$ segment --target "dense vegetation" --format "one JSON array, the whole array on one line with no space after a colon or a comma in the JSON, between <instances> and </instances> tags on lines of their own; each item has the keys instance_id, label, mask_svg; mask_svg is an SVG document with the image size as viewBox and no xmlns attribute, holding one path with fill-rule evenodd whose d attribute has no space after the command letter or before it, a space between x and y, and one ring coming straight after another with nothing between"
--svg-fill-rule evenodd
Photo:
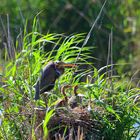
<instances>
[{"instance_id":1,"label":"dense vegetation","mask_svg":"<svg viewBox=\"0 0 140 140\"><path fill-rule=\"evenodd\" d=\"M140 116L139 103L140 103L139 74L139 42L138 38L140 22L139 20L140 6L140 2L133 0L128 0L107 2L96 25L89 36L89 31L94 23L102 6L102 1L87 0L86 4L78 0L66 1L44 1L40 2L39 0L34 1L30 0L24 1L12 0L11 2L4 0L0 6L2 10L1 17L1 28L0 32L1 36L0 42L1 46L0 51L0 108L1 113L0 117L0 139L8 140L11 139L38 139L41 137L44 139L79 139L96 140L100 139L107 140L128 140L135 139L139 133L140 129L139 120ZM74 63L78 66L72 69L66 69L64 74L57 80L54 89L47 95L42 95L40 101L34 101L34 96L35 92L34 85L39 75L42 68L50 61L57 61L57 60ZM66 85L77 86L80 100L77 100L78 105L73 109L69 103L59 106L58 104L65 99L63 93L60 89ZM73 87L65 91L69 100L74 94ZM58 13L56 17L56 10Z\"/></svg>"},{"instance_id":2,"label":"dense vegetation","mask_svg":"<svg viewBox=\"0 0 140 140\"><path fill-rule=\"evenodd\" d=\"M32 21L35 16L40 13L38 17L39 28L39 32L45 34L48 32L53 33L51 32L58 33L66 33L67 35L75 33L79 33L83 32L85 33L89 32L92 24L95 20L103 4L103 0L86 0L86 5L84 0L64 0L55 1L51 0L42 0L40 3L40 0L26 0L28 1L13 0L9 2L9 0L1 0L1 4L0 6L1 12L1 16L4 26L5 24L5 29L0 25L0 33L2 38L3 38L0 42L1 43L6 41L5 37L3 36L7 27L7 19L6 15L9 14L10 29L10 33L15 42L15 37L22 38L21 34L27 19L28 21L27 29L30 33L32 26ZM136 63L129 70L134 68L135 70L139 68L139 48L140 18L140 3L136 0L124 0L110 1L108 0L104 9L101 17L93 30L92 35L88 42L88 45L96 46L96 49L92 52L94 57L96 57L101 61L94 61L94 65L99 68L106 64L107 55L108 49L108 39L111 28L113 31L113 56L114 62L123 63L124 62Z\"/></svg>"}]
</instances>

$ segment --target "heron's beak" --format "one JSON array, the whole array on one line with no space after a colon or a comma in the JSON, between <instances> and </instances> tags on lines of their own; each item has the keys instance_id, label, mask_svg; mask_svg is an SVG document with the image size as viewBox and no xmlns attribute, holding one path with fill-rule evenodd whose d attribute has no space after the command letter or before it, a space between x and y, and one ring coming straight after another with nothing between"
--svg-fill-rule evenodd
<instances>
[{"instance_id":1,"label":"heron's beak","mask_svg":"<svg viewBox=\"0 0 140 140\"><path fill-rule=\"evenodd\" d=\"M65 68L72 68L78 66L75 64L65 63L61 65Z\"/></svg>"}]
</instances>

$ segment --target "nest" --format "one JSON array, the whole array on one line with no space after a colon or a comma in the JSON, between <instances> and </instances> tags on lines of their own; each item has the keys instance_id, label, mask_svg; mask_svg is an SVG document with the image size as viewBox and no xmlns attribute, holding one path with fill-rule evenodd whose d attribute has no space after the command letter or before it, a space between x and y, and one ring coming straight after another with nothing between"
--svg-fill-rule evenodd
<instances>
[{"instance_id":1,"label":"nest","mask_svg":"<svg viewBox=\"0 0 140 140\"><path fill-rule=\"evenodd\" d=\"M77 92L78 86L75 86L74 89L74 96L72 96L69 98L66 96L65 89L71 86L66 86L62 87L62 92L65 98L58 101L55 107L55 113L51 118L47 126L49 131L49 134L47 139L52 140L63 140L61 139L70 140L84 140L82 139L89 140L98 140L102 139L101 133L100 131L102 127L102 125L96 120L92 118L94 116L92 115L91 115L90 111L88 111L87 107L82 106L82 97L78 96ZM46 111L47 110L38 108L37 110L36 108L37 120L37 127L35 128L38 128L44 119L46 112ZM40 134L39 131L36 133L41 135L37 138L42 138L43 136L43 131L40 126Z\"/></svg>"},{"instance_id":2,"label":"nest","mask_svg":"<svg viewBox=\"0 0 140 140\"><path fill-rule=\"evenodd\" d=\"M100 140L101 138L101 133L100 131L102 127L100 123L96 120L92 119L91 118L90 112L85 108L79 107L72 108L68 107L60 107L62 108L57 108L54 115L51 118L48 125L49 135L47 139L52 140L59 140L63 138L64 139L72 139L70 140L78 139L78 137L82 139L91 140ZM46 112L47 111L38 109L36 110L37 116L37 126L40 126L40 129L36 129L38 136L36 137L40 138L43 137L43 131L40 125L45 116Z\"/></svg>"}]
</instances>

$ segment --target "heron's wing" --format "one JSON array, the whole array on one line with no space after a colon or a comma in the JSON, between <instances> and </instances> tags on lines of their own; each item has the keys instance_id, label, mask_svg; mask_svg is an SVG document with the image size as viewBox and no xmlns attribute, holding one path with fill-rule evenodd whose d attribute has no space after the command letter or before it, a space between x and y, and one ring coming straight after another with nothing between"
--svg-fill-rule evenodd
<instances>
[{"instance_id":1,"label":"heron's wing","mask_svg":"<svg viewBox=\"0 0 140 140\"><path fill-rule=\"evenodd\" d=\"M56 69L55 68L54 63L51 63L47 65L46 66L41 72L40 76L37 81L35 88L36 92L35 96L35 100L39 99L39 95L44 92L47 91L51 90L54 86L55 82L55 81L57 77Z\"/></svg>"},{"instance_id":2,"label":"heron's wing","mask_svg":"<svg viewBox=\"0 0 140 140\"><path fill-rule=\"evenodd\" d=\"M41 90L44 89L43 91L49 87L51 85L55 83L56 77L56 71L54 67L54 66L53 62L52 64L48 65L43 69L40 80L40 88Z\"/></svg>"}]
</instances>

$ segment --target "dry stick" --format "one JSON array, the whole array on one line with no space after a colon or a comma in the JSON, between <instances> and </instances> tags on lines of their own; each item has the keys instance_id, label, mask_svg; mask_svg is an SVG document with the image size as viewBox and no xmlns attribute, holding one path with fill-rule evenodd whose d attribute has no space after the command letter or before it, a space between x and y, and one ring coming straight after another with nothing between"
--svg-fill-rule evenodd
<instances>
[{"instance_id":1,"label":"dry stick","mask_svg":"<svg viewBox=\"0 0 140 140\"><path fill-rule=\"evenodd\" d=\"M6 28L4 24L1 16L0 17L1 25L5 36L6 38L7 41L8 39L8 34L6 30ZM3 41L3 45L6 50L7 48L7 51L6 51L8 55L7 56L9 60L8 48L6 43L4 42Z\"/></svg>"},{"instance_id":2,"label":"dry stick","mask_svg":"<svg viewBox=\"0 0 140 140\"><path fill-rule=\"evenodd\" d=\"M101 16L103 10L107 1L108 0L105 0L103 6L102 6L100 11L97 17L93 23L91 28L85 39L83 44L78 54L74 64L76 64L77 61L81 53L82 49L87 43L95 26ZM73 68L73 75L76 70L76 68Z\"/></svg>"},{"instance_id":3,"label":"dry stick","mask_svg":"<svg viewBox=\"0 0 140 140\"><path fill-rule=\"evenodd\" d=\"M110 45L111 49L111 90L113 91L114 88L113 87L112 76L113 78L113 32L111 28L111 32L110 43L111 47Z\"/></svg>"},{"instance_id":4,"label":"dry stick","mask_svg":"<svg viewBox=\"0 0 140 140\"><path fill-rule=\"evenodd\" d=\"M106 66L107 64L106 70L107 72L106 79L108 75L109 78L109 71L108 73L109 69L109 64L110 52L111 49L110 48L111 44L110 46L110 37L111 39L110 35L109 33L109 35L108 48L107 63Z\"/></svg>"},{"instance_id":5,"label":"dry stick","mask_svg":"<svg viewBox=\"0 0 140 140\"><path fill-rule=\"evenodd\" d=\"M109 73L105 76L108 76L110 79L112 77L113 73L112 74L113 66L113 58L112 45L112 38L113 34L112 33L112 29L109 35L108 48L107 62L106 67L107 65L106 70L107 73Z\"/></svg>"},{"instance_id":6,"label":"dry stick","mask_svg":"<svg viewBox=\"0 0 140 140\"><path fill-rule=\"evenodd\" d=\"M111 87L111 91L109 92L108 97L111 97L112 96L112 92L114 88L113 85L112 76L113 78L113 65L114 67L113 60L113 32L111 28L111 31L109 35L109 38L108 51L107 66L107 70L106 68L108 75L108 77L110 81L109 82ZM112 102L112 106L114 109L115 105L115 101L113 97ZM108 71L109 69L110 66L110 71ZM110 61L110 65L109 63Z\"/></svg>"},{"instance_id":7,"label":"dry stick","mask_svg":"<svg viewBox=\"0 0 140 140\"><path fill-rule=\"evenodd\" d=\"M112 47L112 28L111 31L109 35L108 48L107 62L106 67L107 65L106 70L106 74L107 72L106 77L107 78L108 77L111 82L111 84L108 80L107 83L109 82L111 85L111 91L113 91L112 79L113 73L113 58L112 54L113 56ZM111 96L111 94L108 95Z\"/></svg>"},{"instance_id":8,"label":"dry stick","mask_svg":"<svg viewBox=\"0 0 140 140\"><path fill-rule=\"evenodd\" d=\"M7 13L7 42L8 46L7 44L8 51L7 49L9 56L10 59L14 57L12 57L12 52L11 39L10 30L9 19L9 15Z\"/></svg>"}]
</instances>

